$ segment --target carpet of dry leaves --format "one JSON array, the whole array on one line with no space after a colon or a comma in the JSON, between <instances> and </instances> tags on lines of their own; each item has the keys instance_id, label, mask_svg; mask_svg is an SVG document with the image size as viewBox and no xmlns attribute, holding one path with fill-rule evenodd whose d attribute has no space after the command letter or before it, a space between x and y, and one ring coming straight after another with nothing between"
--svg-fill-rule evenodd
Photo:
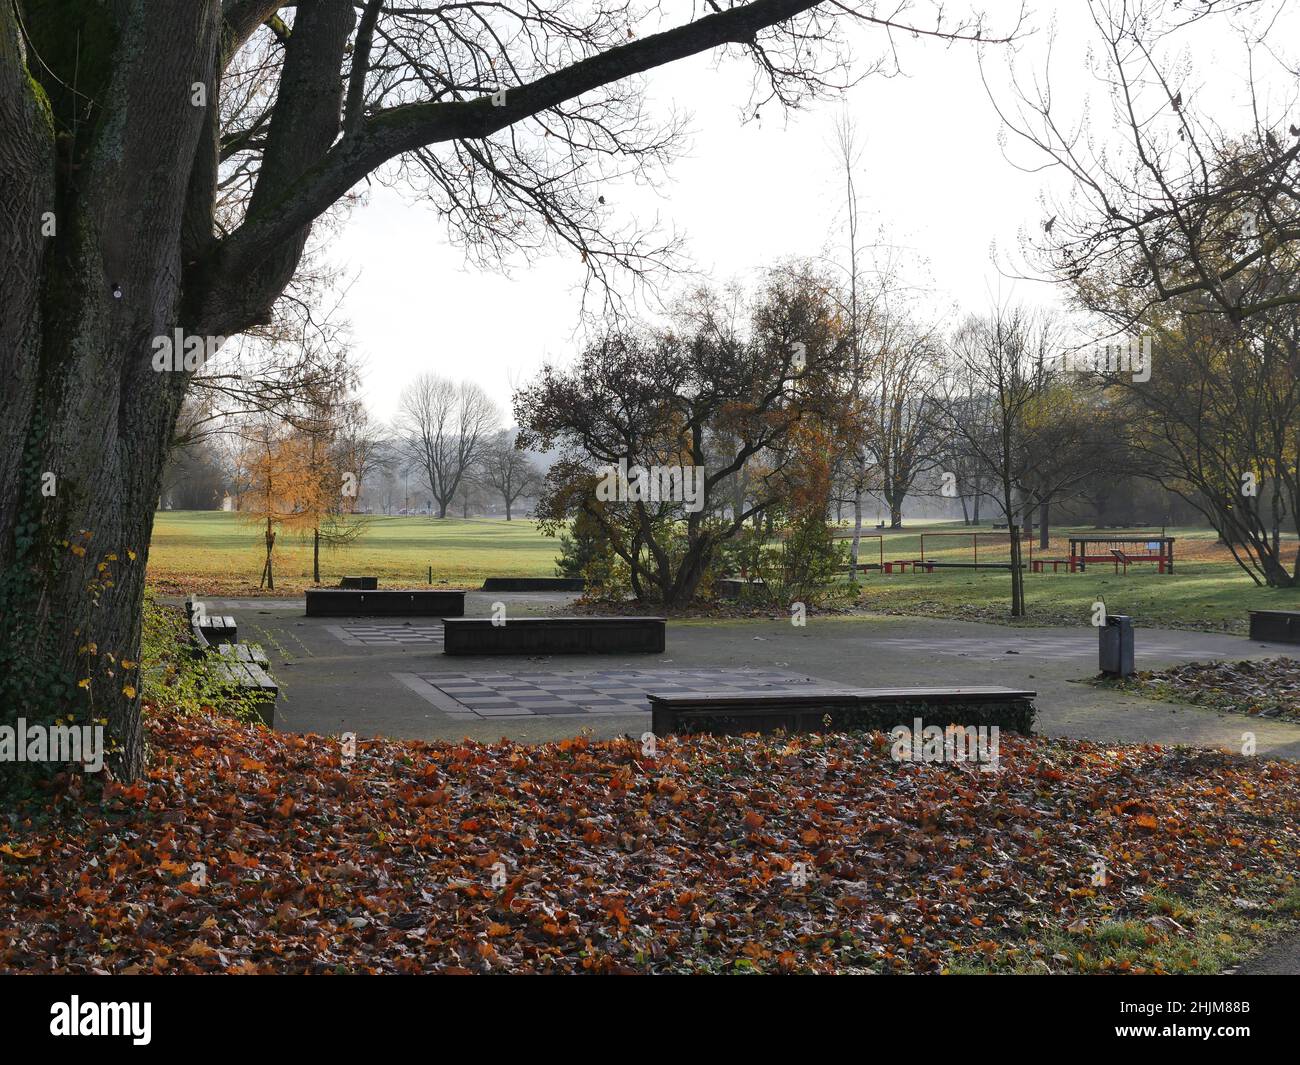
<instances>
[{"instance_id":1,"label":"carpet of dry leaves","mask_svg":"<svg viewBox=\"0 0 1300 1065\"><path fill-rule=\"evenodd\" d=\"M1287 657L1231 662L1191 662L1164 670L1139 672L1122 686L1164 699L1190 702L1253 716L1300 720L1300 660Z\"/></svg>"},{"instance_id":2,"label":"carpet of dry leaves","mask_svg":"<svg viewBox=\"0 0 1300 1065\"><path fill-rule=\"evenodd\" d=\"M140 972L407 972L940 971L956 962L1036 949L1039 934L1153 912L1141 902L1157 887L1183 897L1206 889L1229 899L1296 870L1300 846L1300 765L1209 752L1001 737L1001 771L893 762L881 734L662 740L653 759L631 740L489 745L362 741L349 765L336 738L273 733L212 716L162 717L152 720L152 770L142 783L109 786L97 802L67 790L32 817L0 822L0 971Z\"/></svg>"}]
</instances>

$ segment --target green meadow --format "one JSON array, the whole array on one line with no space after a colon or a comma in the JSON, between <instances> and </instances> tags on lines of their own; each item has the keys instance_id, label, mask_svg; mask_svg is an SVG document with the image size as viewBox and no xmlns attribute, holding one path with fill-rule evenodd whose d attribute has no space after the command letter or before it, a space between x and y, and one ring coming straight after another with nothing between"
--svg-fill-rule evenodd
<instances>
[{"instance_id":1,"label":"green meadow","mask_svg":"<svg viewBox=\"0 0 1300 1065\"><path fill-rule=\"evenodd\" d=\"M1025 573L1028 624L1088 625L1097 601L1111 614L1131 614L1139 624L1244 632L1248 609L1300 609L1300 589L1275 590L1257 586L1238 568L1210 529L1170 528L1166 534L1176 537L1174 574L1158 574L1153 564L1136 562L1125 575L1104 564L1092 563L1086 573ZM429 518L421 516L374 516L359 541L338 549L321 548L321 583L333 586L343 574L374 574L387 587L425 586L431 566L435 585L473 588L488 576L553 576L560 544L527 520ZM257 594L263 555L261 530L229 512L162 511L156 518L149 563L150 581L159 591L233 595ZM858 607L872 611L996 621L1007 619L1010 574L995 569L884 574L872 569L860 573ZM964 530L960 524L932 522L885 534L885 560L920 558L923 532L925 558L968 562L974 558L969 536L935 536ZM276 549L276 592L297 592L312 585L312 544L281 532ZM1056 532L1047 552L1034 548L1035 557L1065 557L1068 535L1127 536L1132 532L1064 528ZM980 562L1008 559L1005 534L980 537ZM861 561L875 563L881 555L875 539L862 540Z\"/></svg>"},{"instance_id":2,"label":"green meadow","mask_svg":"<svg viewBox=\"0 0 1300 1065\"><path fill-rule=\"evenodd\" d=\"M336 584L343 574L374 574L385 587L425 585L432 566L434 584L474 587L488 576L553 576L560 543L542 535L532 521L493 519L437 519L420 516L370 516L366 530L355 543L335 549L321 548L321 584ZM156 516L149 560L149 580L161 591L193 591L208 594L256 594L265 552L261 528L244 521L236 513L208 511L160 511ZM300 591L312 585L312 543L281 531L275 550L276 592Z\"/></svg>"}]
</instances>

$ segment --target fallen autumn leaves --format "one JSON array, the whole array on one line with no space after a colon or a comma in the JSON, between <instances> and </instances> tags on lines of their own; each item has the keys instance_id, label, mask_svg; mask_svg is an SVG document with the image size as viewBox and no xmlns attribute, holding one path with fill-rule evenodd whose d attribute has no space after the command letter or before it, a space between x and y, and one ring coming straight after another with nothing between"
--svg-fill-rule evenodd
<instances>
[{"instance_id":1,"label":"fallen autumn leaves","mask_svg":"<svg viewBox=\"0 0 1300 1065\"><path fill-rule=\"evenodd\" d=\"M1143 692L1156 698L1195 703L1246 715L1300 720L1300 660L1287 657L1231 662L1189 662L1160 671L1141 671L1123 682L1110 682L1110 686Z\"/></svg>"},{"instance_id":2,"label":"fallen autumn leaves","mask_svg":"<svg viewBox=\"0 0 1300 1065\"><path fill-rule=\"evenodd\" d=\"M102 804L62 802L58 819L20 822L0 845L0 969L11 971L133 972L708 971L938 971L964 961L1040 955L1044 968L1063 968L1041 941L1103 922L1148 918L1151 891L1187 897L1207 889L1226 899L1286 883L1300 849L1300 766L1203 752L1002 737L1000 772L892 762L884 736L660 740L656 758L644 757L638 742L574 739L546 746L363 742L347 767L337 739L271 733L216 717L155 719L152 769L146 782L110 786Z\"/></svg>"}]
</instances>

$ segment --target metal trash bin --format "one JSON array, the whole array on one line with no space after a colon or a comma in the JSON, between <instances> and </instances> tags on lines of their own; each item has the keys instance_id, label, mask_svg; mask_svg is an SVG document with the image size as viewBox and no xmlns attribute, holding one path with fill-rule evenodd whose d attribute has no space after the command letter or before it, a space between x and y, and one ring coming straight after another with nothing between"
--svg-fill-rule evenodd
<instances>
[{"instance_id":1,"label":"metal trash bin","mask_svg":"<svg viewBox=\"0 0 1300 1065\"><path fill-rule=\"evenodd\" d=\"M1104 675L1116 677L1129 677L1135 672L1134 659L1134 638L1132 618L1124 615L1109 615L1106 619L1106 624L1099 628L1099 668Z\"/></svg>"}]
</instances>

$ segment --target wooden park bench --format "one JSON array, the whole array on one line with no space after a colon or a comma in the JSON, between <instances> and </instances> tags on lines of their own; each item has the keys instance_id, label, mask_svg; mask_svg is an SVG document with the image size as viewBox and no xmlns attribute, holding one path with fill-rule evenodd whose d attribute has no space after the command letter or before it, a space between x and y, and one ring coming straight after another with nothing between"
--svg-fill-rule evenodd
<instances>
[{"instance_id":1,"label":"wooden park bench","mask_svg":"<svg viewBox=\"0 0 1300 1065\"><path fill-rule=\"evenodd\" d=\"M377 590L379 580L374 576L355 575L353 576L342 576L338 588L343 589Z\"/></svg>"},{"instance_id":2,"label":"wooden park bench","mask_svg":"<svg viewBox=\"0 0 1300 1065\"><path fill-rule=\"evenodd\" d=\"M216 655L212 671L219 687L241 695L251 695L259 717L269 727L273 727L275 703L278 697L278 686L267 670L269 666L269 658L259 646L237 642L237 626L233 617L193 613L194 603L187 600L185 606L190 618L190 627L194 651L197 656Z\"/></svg>"},{"instance_id":3,"label":"wooden park bench","mask_svg":"<svg viewBox=\"0 0 1300 1065\"><path fill-rule=\"evenodd\" d=\"M237 626L233 616L210 615L202 614L196 616L191 614L190 627L196 644L205 649L223 644L232 644L237 642Z\"/></svg>"},{"instance_id":4,"label":"wooden park bench","mask_svg":"<svg viewBox=\"0 0 1300 1065\"><path fill-rule=\"evenodd\" d=\"M1071 566L1070 560L1066 558L1057 559L1053 558L1041 558L1036 558L1031 561L1031 568L1032 572L1040 573L1044 572L1044 566L1050 564L1054 573L1058 571L1058 567L1063 566L1069 571Z\"/></svg>"},{"instance_id":5,"label":"wooden park bench","mask_svg":"<svg viewBox=\"0 0 1300 1065\"><path fill-rule=\"evenodd\" d=\"M377 590L335 589L307 589L305 595L307 616L356 617L391 616L463 616L465 591L456 590Z\"/></svg>"},{"instance_id":6,"label":"wooden park bench","mask_svg":"<svg viewBox=\"0 0 1300 1065\"><path fill-rule=\"evenodd\" d=\"M484 580L481 591L518 592L581 592L585 590L586 579L566 577L491 577Z\"/></svg>"},{"instance_id":7,"label":"wooden park bench","mask_svg":"<svg viewBox=\"0 0 1300 1065\"><path fill-rule=\"evenodd\" d=\"M648 695L652 713L651 729L657 736L678 733L737 734L751 732L820 732L865 729L887 731L901 724L910 728L917 717L927 725L992 726L1029 735L1032 730L1036 692L999 687L907 688L837 688L808 685L753 692L718 691Z\"/></svg>"},{"instance_id":8,"label":"wooden park bench","mask_svg":"<svg viewBox=\"0 0 1300 1065\"><path fill-rule=\"evenodd\" d=\"M1300 644L1300 611L1272 610L1251 610L1249 614L1250 623L1249 638L1265 642L1275 642Z\"/></svg>"},{"instance_id":9,"label":"wooden park bench","mask_svg":"<svg viewBox=\"0 0 1300 1065\"><path fill-rule=\"evenodd\" d=\"M219 645L215 650L221 656L232 661L255 664L264 669L269 668L269 659L260 646L252 644L239 643Z\"/></svg>"},{"instance_id":10,"label":"wooden park bench","mask_svg":"<svg viewBox=\"0 0 1300 1065\"><path fill-rule=\"evenodd\" d=\"M661 617L526 617L496 623L491 618L444 618L444 653L451 655L495 654L504 655L655 653L663 653L666 646L666 619Z\"/></svg>"},{"instance_id":11,"label":"wooden park bench","mask_svg":"<svg viewBox=\"0 0 1300 1065\"><path fill-rule=\"evenodd\" d=\"M278 695L278 685L263 666L253 661L242 661L233 656L223 656L223 660L214 665L213 672L220 686L237 694L251 696L259 717L268 728L273 728L275 706Z\"/></svg>"}]
</instances>

